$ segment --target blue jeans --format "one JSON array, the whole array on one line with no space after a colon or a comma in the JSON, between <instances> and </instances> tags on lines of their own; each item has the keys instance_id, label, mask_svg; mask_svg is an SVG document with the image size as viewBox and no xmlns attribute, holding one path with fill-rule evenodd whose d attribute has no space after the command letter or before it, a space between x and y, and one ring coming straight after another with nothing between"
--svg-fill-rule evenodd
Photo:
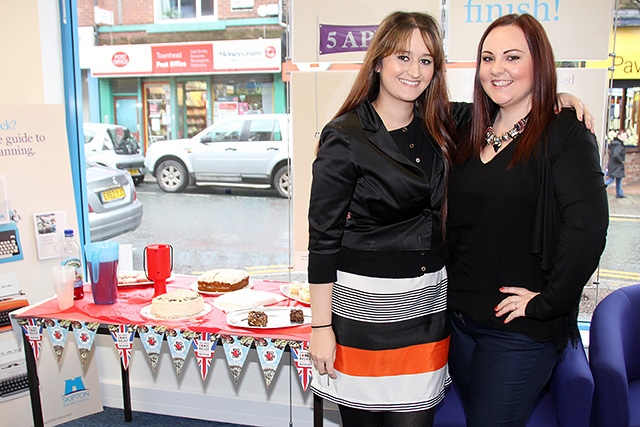
<instances>
[{"instance_id":1,"label":"blue jeans","mask_svg":"<svg viewBox=\"0 0 640 427\"><path fill-rule=\"evenodd\" d=\"M547 382L558 359L558 355L552 342L540 343L520 333L502 330L475 321L462 313L454 312L452 316L452 331L449 358L449 367L452 378L459 390L467 419L467 427L505 426L520 427L526 425L536 399Z\"/></svg>"},{"instance_id":2,"label":"blue jeans","mask_svg":"<svg viewBox=\"0 0 640 427\"><path fill-rule=\"evenodd\" d=\"M615 178L616 186L616 197L624 197L624 194L622 188L622 178L619 178L607 177L605 181L605 185L607 186L611 184L614 180Z\"/></svg>"}]
</instances>

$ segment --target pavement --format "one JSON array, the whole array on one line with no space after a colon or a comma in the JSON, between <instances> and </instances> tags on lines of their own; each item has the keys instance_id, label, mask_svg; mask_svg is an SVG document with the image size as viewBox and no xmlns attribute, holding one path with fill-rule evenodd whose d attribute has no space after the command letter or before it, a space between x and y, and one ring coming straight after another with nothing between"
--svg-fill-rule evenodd
<instances>
[{"instance_id":1,"label":"pavement","mask_svg":"<svg viewBox=\"0 0 640 427\"><path fill-rule=\"evenodd\" d=\"M640 218L640 182L629 184L625 184L624 178L622 182L622 187L625 198L615 198L615 183L608 186L607 191L608 195L610 216L623 217Z\"/></svg>"},{"instance_id":2,"label":"pavement","mask_svg":"<svg viewBox=\"0 0 640 427\"><path fill-rule=\"evenodd\" d=\"M579 319L588 323L597 304L610 293L622 286L627 286L639 282L640 272L627 272L602 269L598 268L591 281L585 287L580 304L580 314ZM623 179L623 191L626 198L615 198L615 182L607 187L610 218L629 218L633 220L640 220L640 182L627 185ZM588 347L588 336L583 335L583 340Z\"/></svg>"}]
</instances>

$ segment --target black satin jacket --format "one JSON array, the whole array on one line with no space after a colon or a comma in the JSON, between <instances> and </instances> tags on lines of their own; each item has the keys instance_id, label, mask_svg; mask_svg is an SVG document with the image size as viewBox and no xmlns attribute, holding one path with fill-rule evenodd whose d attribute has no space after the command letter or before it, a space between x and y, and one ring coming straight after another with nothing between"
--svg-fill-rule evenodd
<instances>
[{"instance_id":1,"label":"black satin jacket","mask_svg":"<svg viewBox=\"0 0 640 427\"><path fill-rule=\"evenodd\" d=\"M434 140L424 132L424 143L432 144L435 154L429 180L422 170L406 158L400 151L370 102L365 102L352 111L341 116L328 123L322 131L317 157L313 164L313 176L309 212L309 281L313 282L313 277L322 277L324 281L334 281L338 255L342 247L365 251L426 251L443 244L440 229L440 214L443 198L445 173L444 160L441 150Z\"/></svg>"}]
</instances>

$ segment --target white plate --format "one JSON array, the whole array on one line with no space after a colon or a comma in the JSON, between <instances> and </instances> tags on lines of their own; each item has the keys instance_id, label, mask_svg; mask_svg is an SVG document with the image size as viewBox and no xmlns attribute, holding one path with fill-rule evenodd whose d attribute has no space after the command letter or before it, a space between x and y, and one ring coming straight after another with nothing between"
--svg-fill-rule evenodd
<instances>
[{"instance_id":1,"label":"white plate","mask_svg":"<svg viewBox=\"0 0 640 427\"><path fill-rule=\"evenodd\" d=\"M293 294L291 293L290 284L281 284L280 286L280 290L282 294L289 298L299 302L305 305L310 305L310 302L308 301L303 300L298 294Z\"/></svg>"},{"instance_id":2,"label":"white plate","mask_svg":"<svg viewBox=\"0 0 640 427\"><path fill-rule=\"evenodd\" d=\"M270 308L256 308L237 310L231 312L227 314L226 321L228 325L238 327L256 329L281 328L284 327L298 326L311 323L311 309L307 307L299 308L303 310L304 318L304 323L294 323L290 321L290 313L291 309L299 307L272 307ZM250 326L247 319L248 313L253 310L264 312L268 317L267 322L267 326L263 327L259 326Z\"/></svg>"},{"instance_id":3,"label":"white plate","mask_svg":"<svg viewBox=\"0 0 640 427\"><path fill-rule=\"evenodd\" d=\"M138 274L145 278L145 281L127 282L121 282L121 278L118 276L118 287L139 286L146 286L153 285L153 281L148 280L145 275L144 271L118 271L118 275L125 274ZM170 277L166 280L168 282L174 279L173 272Z\"/></svg>"},{"instance_id":4,"label":"white plate","mask_svg":"<svg viewBox=\"0 0 640 427\"><path fill-rule=\"evenodd\" d=\"M198 281L194 282L190 285L190 289L194 291L198 292L203 295L213 296L217 296L230 293L241 289L248 289L252 288L253 285L251 280L249 280L247 285L244 287L233 291L221 292L216 292L202 291L198 289Z\"/></svg>"},{"instance_id":5,"label":"white plate","mask_svg":"<svg viewBox=\"0 0 640 427\"><path fill-rule=\"evenodd\" d=\"M178 317L174 318L163 318L155 316L151 312L151 304L144 306L140 311L141 316L149 320L163 321L167 321L171 322L176 321L181 321L201 317L211 312L212 308L211 304L204 302L204 308L202 311L191 316Z\"/></svg>"}]
</instances>

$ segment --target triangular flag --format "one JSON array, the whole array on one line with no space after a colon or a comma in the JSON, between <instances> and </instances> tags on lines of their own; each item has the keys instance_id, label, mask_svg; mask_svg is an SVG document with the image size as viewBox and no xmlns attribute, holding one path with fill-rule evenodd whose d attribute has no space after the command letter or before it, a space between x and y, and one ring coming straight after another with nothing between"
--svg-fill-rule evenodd
<instances>
[{"instance_id":1,"label":"triangular flag","mask_svg":"<svg viewBox=\"0 0 640 427\"><path fill-rule=\"evenodd\" d=\"M197 333L190 331L182 331L174 329L167 329L166 335L169 345L169 349L173 359L176 375L180 375L183 366L189 351L193 339Z\"/></svg>"},{"instance_id":2,"label":"triangular flag","mask_svg":"<svg viewBox=\"0 0 640 427\"><path fill-rule=\"evenodd\" d=\"M72 322L72 326L81 360L83 366L85 365L89 358L96 333L100 323L92 322L83 323L77 322Z\"/></svg>"},{"instance_id":3,"label":"triangular flag","mask_svg":"<svg viewBox=\"0 0 640 427\"><path fill-rule=\"evenodd\" d=\"M43 326L41 321L32 317L27 319L19 319L18 321L22 328L30 344L33 351L35 360L38 361L42 342L42 336Z\"/></svg>"},{"instance_id":4,"label":"triangular flag","mask_svg":"<svg viewBox=\"0 0 640 427\"><path fill-rule=\"evenodd\" d=\"M301 342L289 341L290 348L299 377L304 391L306 391L311 381L312 375L312 365L308 350L309 345L309 341Z\"/></svg>"},{"instance_id":5,"label":"triangular flag","mask_svg":"<svg viewBox=\"0 0 640 427\"><path fill-rule=\"evenodd\" d=\"M206 378L214 355L218 337L218 335L205 332L201 332L192 342L195 354L200 370L201 375L203 382Z\"/></svg>"},{"instance_id":6,"label":"triangular flag","mask_svg":"<svg viewBox=\"0 0 640 427\"><path fill-rule=\"evenodd\" d=\"M282 354L288 342L287 340L264 338L259 338L255 340L255 344L259 360L262 368L266 386L269 387L271 382L275 376Z\"/></svg>"},{"instance_id":7,"label":"triangular flag","mask_svg":"<svg viewBox=\"0 0 640 427\"><path fill-rule=\"evenodd\" d=\"M164 326L142 325L138 325L137 328L141 342L148 356L148 358L151 364L152 371L155 371L158 362L164 335L167 328Z\"/></svg>"},{"instance_id":8,"label":"triangular flag","mask_svg":"<svg viewBox=\"0 0 640 427\"><path fill-rule=\"evenodd\" d=\"M253 337L236 337L228 335L222 335L221 339L229 367L235 381L237 382L240 375L241 371L254 339Z\"/></svg>"},{"instance_id":9,"label":"triangular flag","mask_svg":"<svg viewBox=\"0 0 640 427\"><path fill-rule=\"evenodd\" d=\"M66 344L67 336L71 322L68 320L47 319L45 322L46 328L58 363L60 364Z\"/></svg>"},{"instance_id":10,"label":"triangular flag","mask_svg":"<svg viewBox=\"0 0 640 427\"><path fill-rule=\"evenodd\" d=\"M129 365L135 333L134 325L109 325L108 328L120 357L124 369L127 370Z\"/></svg>"}]
</instances>

